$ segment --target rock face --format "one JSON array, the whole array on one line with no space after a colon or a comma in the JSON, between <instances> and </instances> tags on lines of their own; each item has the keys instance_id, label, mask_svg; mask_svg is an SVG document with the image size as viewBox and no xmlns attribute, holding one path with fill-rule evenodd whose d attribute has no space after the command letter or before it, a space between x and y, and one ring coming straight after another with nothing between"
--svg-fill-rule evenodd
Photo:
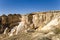
<instances>
[{"instance_id":1,"label":"rock face","mask_svg":"<svg viewBox=\"0 0 60 40\"><path fill-rule=\"evenodd\" d=\"M16 14L10 14L7 16L8 15L4 15L0 16L0 34L5 33L3 34L9 33L10 36L14 34L18 34L21 28L22 31L31 32L38 31L39 32L48 33L55 30L56 28L59 29L60 29L59 25L60 23L60 11L50 11L48 12L37 12L29 14L24 15ZM12 30L13 30L13 31L12 32ZM18 32L18 30L19 30L19 31Z\"/></svg>"},{"instance_id":2,"label":"rock face","mask_svg":"<svg viewBox=\"0 0 60 40\"><path fill-rule=\"evenodd\" d=\"M9 14L7 17L6 15L2 15L2 16L0 16L0 24L2 27L0 28L5 29L7 27L10 29L10 28L13 28L14 26L18 25L18 22L21 22L23 20L23 21L25 21L25 24L27 26L29 25L29 27L32 26L32 28L36 29L37 28L41 26L43 26L50 22L51 20L54 19L55 17L60 15L60 12L59 11L57 12L57 11L52 11L52 12L36 12L37 13L27 14L27 15L14 14L12 15L12 14ZM25 27L28 28L28 27ZM22 18L23 18L23 19ZM22 20L21 19L22 19Z\"/></svg>"}]
</instances>

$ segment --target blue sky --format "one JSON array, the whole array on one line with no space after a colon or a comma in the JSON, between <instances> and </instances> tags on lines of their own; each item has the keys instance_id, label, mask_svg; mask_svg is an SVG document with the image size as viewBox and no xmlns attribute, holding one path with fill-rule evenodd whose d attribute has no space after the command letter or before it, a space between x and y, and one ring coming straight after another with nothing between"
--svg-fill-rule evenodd
<instances>
[{"instance_id":1,"label":"blue sky","mask_svg":"<svg viewBox=\"0 0 60 40\"><path fill-rule=\"evenodd\" d=\"M5 14L11 14L9 13L13 14L15 13L18 14L27 14L33 12L45 11L54 10L60 10L60 0L0 0L0 15Z\"/></svg>"}]
</instances>

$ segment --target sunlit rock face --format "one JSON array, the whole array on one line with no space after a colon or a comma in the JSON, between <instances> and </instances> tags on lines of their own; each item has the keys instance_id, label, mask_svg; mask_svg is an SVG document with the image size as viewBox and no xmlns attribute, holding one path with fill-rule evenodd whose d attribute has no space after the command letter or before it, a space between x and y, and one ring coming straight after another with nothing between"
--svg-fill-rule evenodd
<instances>
[{"instance_id":1,"label":"sunlit rock face","mask_svg":"<svg viewBox=\"0 0 60 40\"><path fill-rule=\"evenodd\" d=\"M59 23L60 19L59 21L60 17L60 16L58 16L54 19L53 19L48 23L46 23L48 24L44 26L41 30L42 31L48 32L54 29L56 25L58 25L60 22Z\"/></svg>"},{"instance_id":2,"label":"sunlit rock face","mask_svg":"<svg viewBox=\"0 0 60 40\"><path fill-rule=\"evenodd\" d=\"M18 14L14 14L4 15L0 16L0 33L3 34L1 33L8 34L10 36L16 35L20 32L22 31L29 32L34 32L39 31L37 32L47 33L52 32L50 31L57 29L55 28L59 28L60 20L59 22L60 18L60 11L56 12L58 11L51 11L47 12L35 12L30 14L22 15Z\"/></svg>"},{"instance_id":3,"label":"sunlit rock face","mask_svg":"<svg viewBox=\"0 0 60 40\"><path fill-rule=\"evenodd\" d=\"M18 23L20 24L19 25L14 27L11 31L9 35L10 36L16 35L23 29L25 25L23 21Z\"/></svg>"}]
</instances>

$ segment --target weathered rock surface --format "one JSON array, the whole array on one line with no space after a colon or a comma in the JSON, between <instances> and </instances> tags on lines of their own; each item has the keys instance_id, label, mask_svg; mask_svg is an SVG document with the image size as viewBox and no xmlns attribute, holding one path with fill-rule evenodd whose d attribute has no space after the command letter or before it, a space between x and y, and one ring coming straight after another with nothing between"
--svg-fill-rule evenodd
<instances>
[{"instance_id":1,"label":"weathered rock surface","mask_svg":"<svg viewBox=\"0 0 60 40\"><path fill-rule=\"evenodd\" d=\"M2 15L2 16L0 16L0 34L5 35L5 36L3 36L0 38L1 40L60 40L60 36L59 35L60 35L60 11L49 11L49 12L35 12L30 14L26 14L26 15L20 15L20 14L10 14L7 17L6 15ZM13 36L13 37L10 37L10 36ZM29 37L28 39L27 37ZM3 33L5 33L3 34ZM14 37L15 36L15 38ZM7 37L9 37L7 38ZM21 32L21 33L20 32ZM18 35L19 35L19 36ZM20 36L21 35L21 36ZM5 36L6 36L6 37ZM5 37L5 38L4 37ZM21 38L20 37L21 37ZM4 38L4 39L3 38ZM11 38L11 39L10 39Z\"/></svg>"}]
</instances>

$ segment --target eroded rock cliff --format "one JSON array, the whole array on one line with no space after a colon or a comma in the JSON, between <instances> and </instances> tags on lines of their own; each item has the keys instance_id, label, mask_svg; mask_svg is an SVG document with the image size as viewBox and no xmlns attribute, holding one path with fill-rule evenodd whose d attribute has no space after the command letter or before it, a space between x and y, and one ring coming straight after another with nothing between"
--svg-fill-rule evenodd
<instances>
[{"instance_id":1,"label":"eroded rock cliff","mask_svg":"<svg viewBox=\"0 0 60 40\"><path fill-rule=\"evenodd\" d=\"M47 35L41 34L44 35L46 37L48 36L50 37L50 35L54 35L55 33L58 33L58 32L56 32L56 29L59 29L60 30L60 27L59 26L60 26L60 11L49 11L49 12L34 12L30 14L22 15L21 14L10 14L7 16L5 15L0 16L0 34L3 34L4 33L4 34L8 34L9 36L12 36L12 35L17 35L19 32L23 31L23 32L30 33L33 32L31 35L33 35L32 38L34 40L36 34L36 37L40 37L39 35L40 35L40 33L38 33L38 32L45 33ZM36 40L38 39L36 38ZM47 39L50 40L50 39ZM39 34L37 35L37 34ZM54 31L54 32L53 32ZM35 32L35 33L34 32ZM37 32L37 33L36 32ZM34 37L33 37L34 36Z\"/></svg>"}]
</instances>

